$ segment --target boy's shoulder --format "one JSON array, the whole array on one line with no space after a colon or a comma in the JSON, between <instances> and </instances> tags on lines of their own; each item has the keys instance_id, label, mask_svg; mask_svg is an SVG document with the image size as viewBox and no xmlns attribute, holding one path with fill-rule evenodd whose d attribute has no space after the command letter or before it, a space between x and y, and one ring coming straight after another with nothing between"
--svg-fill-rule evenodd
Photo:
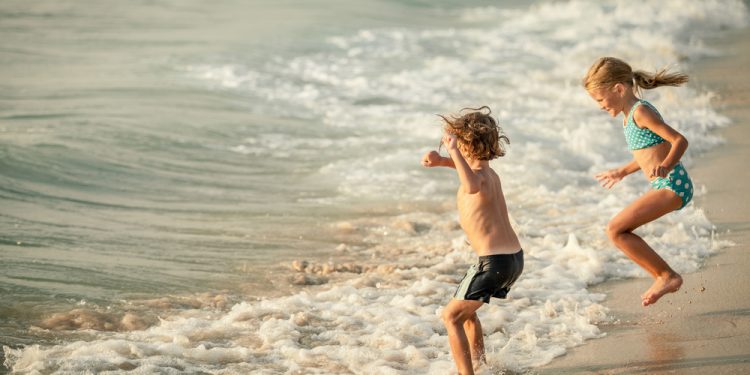
<instances>
[{"instance_id":1,"label":"boy's shoulder","mask_svg":"<svg viewBox=\"0 0 750 375\"><path fill-rule=\"evenodd\" d=\"M495 169L491 168L493 167L488 167L486 173L482 174L482 176L483 180L488 181L492 181L496 180L499 184L500 180L500 176Z\"/></svg>"}]
</instances>

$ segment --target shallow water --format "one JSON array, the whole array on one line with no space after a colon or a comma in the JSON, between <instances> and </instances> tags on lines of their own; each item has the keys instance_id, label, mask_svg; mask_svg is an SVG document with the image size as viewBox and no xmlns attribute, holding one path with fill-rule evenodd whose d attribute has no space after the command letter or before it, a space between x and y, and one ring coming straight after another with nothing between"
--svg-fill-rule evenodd
<instances>
[{"instance_id":1,"label":"shallow water","mask_svg":"<svg viewBox=\"0 0 750 375\"><path fill-rule=\"evenodd\" d=\"M508 156L492 163L501 175L512 218L527 255L526 271L507 300L480 310L494 373L501 369L522 370L537 366L600 333L594 324L606 318L601 296L589 293L587 286L609 278L643 276L643 272L612 247L602 233L607 219L649 187L643 176L633 175L609 192L597 186L592 174L629 160L617 119L607 118L577 83L595 57L612 53L646 70L671 64L682 70L714 51L700 38L748 23L743 2L662 3L637 6L624 2L509 3L500 8L489 3L469 8L459 2L327 2L313 5L291 2L128 2L27 3L10 1L0 5L3 45L0 51L0 206L0 339L8 368L23 372L258 373L446 373L452 366L439 313L472 257L457 226L454 199L456 179L451 171L421 169L418 158L440 140L438 114L466 107L490 104L512 142ZM712 224L692 205L641 229L647 240L680 272L692 272L723 243L713 240ZM710 91L690 85L647 92L646 96L692 143L684 160L689 168L700 152L721 143L711 130L729 123L709 105Z\"/></svg>"}]
</instances>

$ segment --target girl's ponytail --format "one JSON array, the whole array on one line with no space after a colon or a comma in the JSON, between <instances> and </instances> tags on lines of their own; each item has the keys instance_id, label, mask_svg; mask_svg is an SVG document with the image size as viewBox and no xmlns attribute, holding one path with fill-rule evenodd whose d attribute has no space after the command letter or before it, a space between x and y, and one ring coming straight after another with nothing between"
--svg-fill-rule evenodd
<instances>
[{"instance_id":1,"label":"girl's ponytail","mask_svg":"<svg viewBox=\"0 0 750 375\"><path fill-rule=\"evenodd\" d=\"M681 73L670 73L665 69L663 69L654 73L649 73L641 70L633 72L633 82L636 87L646 89L653 89L662 86L679 86L687 82L688 82L688 75Z\"/></svg>"},{"instance_id":2,"label":"girl's ponytail","mask_svg":"<svg viewBox=\"0 0 750 375\"><path fill-rule=\"evenodd\" d=\"M619 83L631 85L637 94L642 89L651 89L662 86L678 86L688 82L688 76L682 73L670 73L665 68L654 73L650 73L643 71L637 71L633 72L632 68L627 63L620 59L612 57L601 57L590 68L582 82L584 87L588 90L603 88L610 88Z\"/></svg>"}]
</instances>

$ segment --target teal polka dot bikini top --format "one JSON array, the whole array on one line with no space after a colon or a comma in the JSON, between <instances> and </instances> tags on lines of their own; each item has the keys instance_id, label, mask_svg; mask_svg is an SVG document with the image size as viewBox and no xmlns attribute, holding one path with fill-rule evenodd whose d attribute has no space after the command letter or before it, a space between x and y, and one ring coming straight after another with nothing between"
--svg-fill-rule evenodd
<instances>
[{"instance_id":1,"label":"teal polka dot bikini top","mask_svg":"<svg viewBox=\"0 0 750 375\"><path fill-rule=\"evenodd\" d=\"M664 139L649 129L645 128L639 128L636 124L633 117L636 108L641 104L645 105L651 109L661 118L661 116L656 108L650 103L644 100L639 99L630 110L624 128L624 133L626 141L630 150L635 150L650 147L665 142Z\"/></svg>"}]
</instances>

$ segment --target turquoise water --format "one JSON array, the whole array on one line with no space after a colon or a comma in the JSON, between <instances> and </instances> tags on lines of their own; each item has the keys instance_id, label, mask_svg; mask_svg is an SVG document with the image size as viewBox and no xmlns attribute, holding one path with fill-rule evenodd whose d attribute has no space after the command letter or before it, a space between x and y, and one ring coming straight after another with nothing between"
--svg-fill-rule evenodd
<instances>
[{"instance_id":1,"label":"turquoise water","mask_svg":"<svg viewBox=\"0 0 750 375\"><path fill-rule=\"evenodd\" d=\"M645 275L610 245L602 231L610 217L649 186L643 177L632 176L610 192L599 188L592 175L630 160L617 121L603 115L577 83L591 62L603 54L617 54L643 70L670 64L689 72L690 64L716 52L702 43L703 36L747 25L747 8L738 1L691 3L672 1L640 5L611 1L522 2L398 1L233 1L39 2L3 1L0 5L0 336L7 367L19 372L122 372L136 369L141 373L445 373L452 367L438 313L472 256L455 222L455 177L450 171L426 170L419 166L419 156L437 145L440 135L436 114L454 112L465 106L490 105L512 142L508 156L492 164L501 174L512 220L528 256L526 272L506 304L494 304L481 312L495 371L536 367L599 333L595 324L607 318L601 296L590 293L586 287L610 278ZM699 208L693 205L644 228L643 236L680 272L694 271L722 244L713 241L712 227ZM692 144L684 160L688 169L702 151L721 143L711 132L729 122L709 105L712 94L699 87L657 89L646 96Z\"/></svg>"},{"instance_id":2,"label":"turquoise water","mask_svg":"<svg viewBox=\"0 0 750 375\"><path fill-rule=\"evenodd\" d=\"M331 162L373 152L352 143L374 135L366 129L339 129L326 126L319 116L251 89L229 90L196 77L195 69L230 66L240 74L257 68L278 86L277 95L293 95L298 75L282 71L284 63L305 55L325 53L332 48L326 38L356 33L359 29L407 25L413 28L455 23L445 16L461 2L364 2L224 1L207 3L195 1L111 1L41 2L7 1L0 4L0 65L0 291L0 341L6 344L36 342L36 336L27 332L28 325L54 312L65 311L83 302L108 307L127 299L222 290L255 297L288 290L285 263L296 258L327 259L344 238L330 230L328 223L363 215L386 215L399 210L397 199L341 204L326 201L340 196L337 182L319 178L316 171Z\"/></svg>"}]
</instances>

